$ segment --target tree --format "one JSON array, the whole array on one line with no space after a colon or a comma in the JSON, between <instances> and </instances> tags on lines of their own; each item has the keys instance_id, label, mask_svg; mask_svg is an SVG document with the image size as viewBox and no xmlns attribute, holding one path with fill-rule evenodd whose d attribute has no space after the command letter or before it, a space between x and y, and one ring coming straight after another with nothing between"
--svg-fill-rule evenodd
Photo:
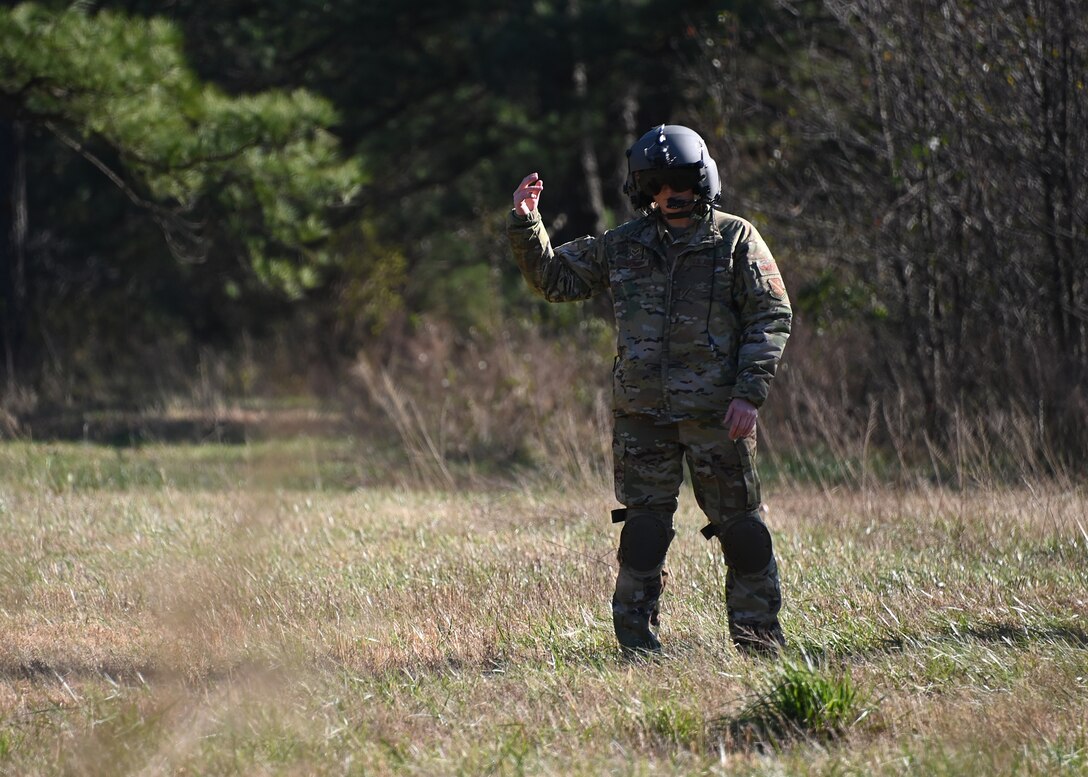
<instances>
[{"instance_id":1,"label":"tree","mask_svg":"<svg viewBox=\"0 0 1088 777\"><path fill-rule=\"evenodd\" d=\"M1072 451L1088 449L1081 419L1087 410L1088 262L1088 89L1085 85L1088 30L1075 2L892 0L803 0L773 9L736 7L702 30L703 51L691 61L691 82L711 85L695 98L695 113L716 118L712 148L731 181L746 195L745 212L774 223L798 314L797 334L821 352L817 365L795 350L791 363L808 368L803 393L825 412L829 399L840 395L842 412L853 413L864 431L871 410L883 408L916 432L915 440L946 443L956 431L956 417L990 425L997 446L1009 430L1003 419L1030 416L1054 450Z\"/></svg>"},{"instance_id":2,"label":"tree","mask_svg":"<svg viewBox=\"0 0 1088 777\"><path fill-rule=\"evenodd\" d=\"M555 229L557 240L616 224L630 213L621 191L624 149L652 123L671 120L684 101L681 50L695 48L694 24L717 15L697 0L624 0L539 2L516 8L497 0L423 1L407 6L339 0L302 0L255 3L245 0L208 4L183 0L171 5L171 13L186 33L187 46L205 74L230 91L301 85L328 98L341 109L338 130L347 146L366 158L373 174L360 199L360 208L378 223L385 238L411 239L409 261L422 272L448 260L428 253L429 238L466 230L466 220L496 207L529 163L541 166L566 207ZM133 0L113 4L150 12L161 4Z\"/></svg>"},{"instance_id":3,"label":"tree","mask_svg":"<svg viewBox=\"0 0 1088 777\"><path fill-rule=\"evenodd\" d=\"M867 283L885 299L913 380L923 399L930 430L938 436L954 408L995 409L1018 403L1050 418L1057 433L1083 412L1088 342L1088 267L1085 262L1088 166L1088 96L1082 78L1088 58L1088 28L1074 1L1017 2L982 0L968 4L916 2L907 5L871 0L862 3L828 4L855 37L868 63L864 105L869 109L863 139L886 184L880 197L858 177L853 182L873 206L858 209L873 227L866 247L875 261L862 270Z\"/></svg>"},{"instance_id":4,"label":"tree","mask_svg":"<svg viewBox=\"0 0 1088 777\"><path fill-rule=\"evenodd\" d=\"M110 12L89 13L78 5L57 12L28 2L0 12L0 133L14 140L3 145L4 209L0 222L6 237L2 283L4 368L10 384L29 363L27 337L45 332L52 326L34 302L62 290L47 268L85 264L88 255L43 241L33 268L26 238L27 200L48 199L49 191L28 192L20 173L29 164L38 173L71 174L64 153L88 165L132 208L157 225L164 244L158 250L143 243L138 257L119 246L101 261L136 263L119 269L162 272L182 282L193 279L195 267L212 276L221 301L255 290L295 297L319 282L323 269L333 261L325 247L337 216L357 195L363 175L356 158L343 158L331 129L338 119L330 103L300 89L230 96L199 80L183 58L181 34L173 23ZM101 187L82 178L69 193L99 196ZM29 188L36 189L40 180L32 177ZM42 235L52 225L39 224ZM94 216L109 214L104 206ZM71 224L56 224L58 232Z\"/></svg>"}]
</instances>

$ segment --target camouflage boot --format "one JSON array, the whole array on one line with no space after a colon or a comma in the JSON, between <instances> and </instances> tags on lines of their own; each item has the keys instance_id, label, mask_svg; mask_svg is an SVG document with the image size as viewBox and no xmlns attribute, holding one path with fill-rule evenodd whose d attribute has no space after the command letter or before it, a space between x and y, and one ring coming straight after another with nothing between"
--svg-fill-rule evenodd
<instances>
[{"instance_id":1,"label":"camouflage boot","mask_svg":"<svg viewBox=\"0 0 1088 777\"><path fill-rule=\"evenodd\" d=\"M738 575L732 567L727 572L726 582L729 632L734 645L739 652L751 656L776 656L785 644L785 638L777 616L781 602L776 564L773 559L767 568L754 575Z\"/></svg>"},{"instance_id":2,"label":"camouflage boot","mask_svg":"<svg viewBox=\"0 0 1088 777\"><path fill-rule=\"evenodd\" d=\"M651 628L659 626L659 602L667 573L662 569L650 574L639 574L621 565L618 575L616 589L612 601L613 623L616 637L625 654L632 655L661 652L661 644Z\"/></svg>"}]
</instances>

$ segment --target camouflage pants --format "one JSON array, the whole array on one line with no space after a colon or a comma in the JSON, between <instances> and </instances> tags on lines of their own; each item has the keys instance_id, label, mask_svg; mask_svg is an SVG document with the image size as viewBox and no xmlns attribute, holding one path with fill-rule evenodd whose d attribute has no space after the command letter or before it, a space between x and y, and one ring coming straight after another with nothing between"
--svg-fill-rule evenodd
<instances>
[{"instance_id":1,"label":"camouflage pants","mask_svg":"<svg viewBox=\"0 0 1088 777\"><path fill-rule=\"evenodd\" d=\"M616 497L626 508L626 522L637 516L644 521L651 517L662 526L660 531L640 532L636 540L660 546L656 548L634 548L621 537L618 577L613 602L613 611L649 615L655 624L663 582L664 557L673 534L672 521L683 479L683 460L687 461L697 502L711 523L703 533L720 541L727 566L726 599L731 633L746 629L777 629L781 598L777 566L768 532L760 515L760 486L755 467L756 436L732 442L720 420L665 422L642 416L618 416L615 420L613 443ZM631 562L630 555L635 555L657 563L649 570Z\"/></svg>"}]
</instances>

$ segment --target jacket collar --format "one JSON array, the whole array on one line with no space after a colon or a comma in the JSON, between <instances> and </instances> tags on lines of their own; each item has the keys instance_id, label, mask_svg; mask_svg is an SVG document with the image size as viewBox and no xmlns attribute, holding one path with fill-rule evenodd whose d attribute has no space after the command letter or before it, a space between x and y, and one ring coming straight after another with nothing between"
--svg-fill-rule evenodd
<instances>
[{"instance_id":1,"label":"jacket collar","mask_svg":"<svg viewBox=\"0 0 1088 777\"><path fill-rule=\"evenodd\" d=\"M663 245L665 227L663 221L656 212L652 212L636 221L635 228L630 235L631 239L649 248L656 248ZM684 251L720 244L723 239L715 218L716 210L712 209L706 215L696 220L693 233Z\"/></svg>"}]
</instances>

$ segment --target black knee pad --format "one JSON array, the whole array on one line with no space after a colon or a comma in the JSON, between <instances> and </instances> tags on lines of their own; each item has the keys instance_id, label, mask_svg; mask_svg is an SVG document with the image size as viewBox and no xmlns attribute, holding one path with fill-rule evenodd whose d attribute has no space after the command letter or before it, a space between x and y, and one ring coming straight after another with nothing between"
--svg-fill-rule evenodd
<instances>
[{"instance_id":1,"label":"black knee pad","mask_svg":"<svg viewBox=\"0 0 1088 777\"><path fill-rule=\"evenodd\" d=\"M657 568L664 562L667 552L675 533L669 525L669 517L643 514L636 514L627 518L620 535L619 554L620 563L635 571L648 572Z\"/></svg>"},{"instance_id":2,"label":"black knee pad","mask_svg":"<svg viewBox=\"0 0 1088 777\"><path fill-rule=\"evenodd\" d=\"M758 572L767 566L773 555L773 548L770 533L762 522L754 518L747 517L735 522L719 534L727 562L738 574L748 574Z\"/></svg>"}]
</instances>

